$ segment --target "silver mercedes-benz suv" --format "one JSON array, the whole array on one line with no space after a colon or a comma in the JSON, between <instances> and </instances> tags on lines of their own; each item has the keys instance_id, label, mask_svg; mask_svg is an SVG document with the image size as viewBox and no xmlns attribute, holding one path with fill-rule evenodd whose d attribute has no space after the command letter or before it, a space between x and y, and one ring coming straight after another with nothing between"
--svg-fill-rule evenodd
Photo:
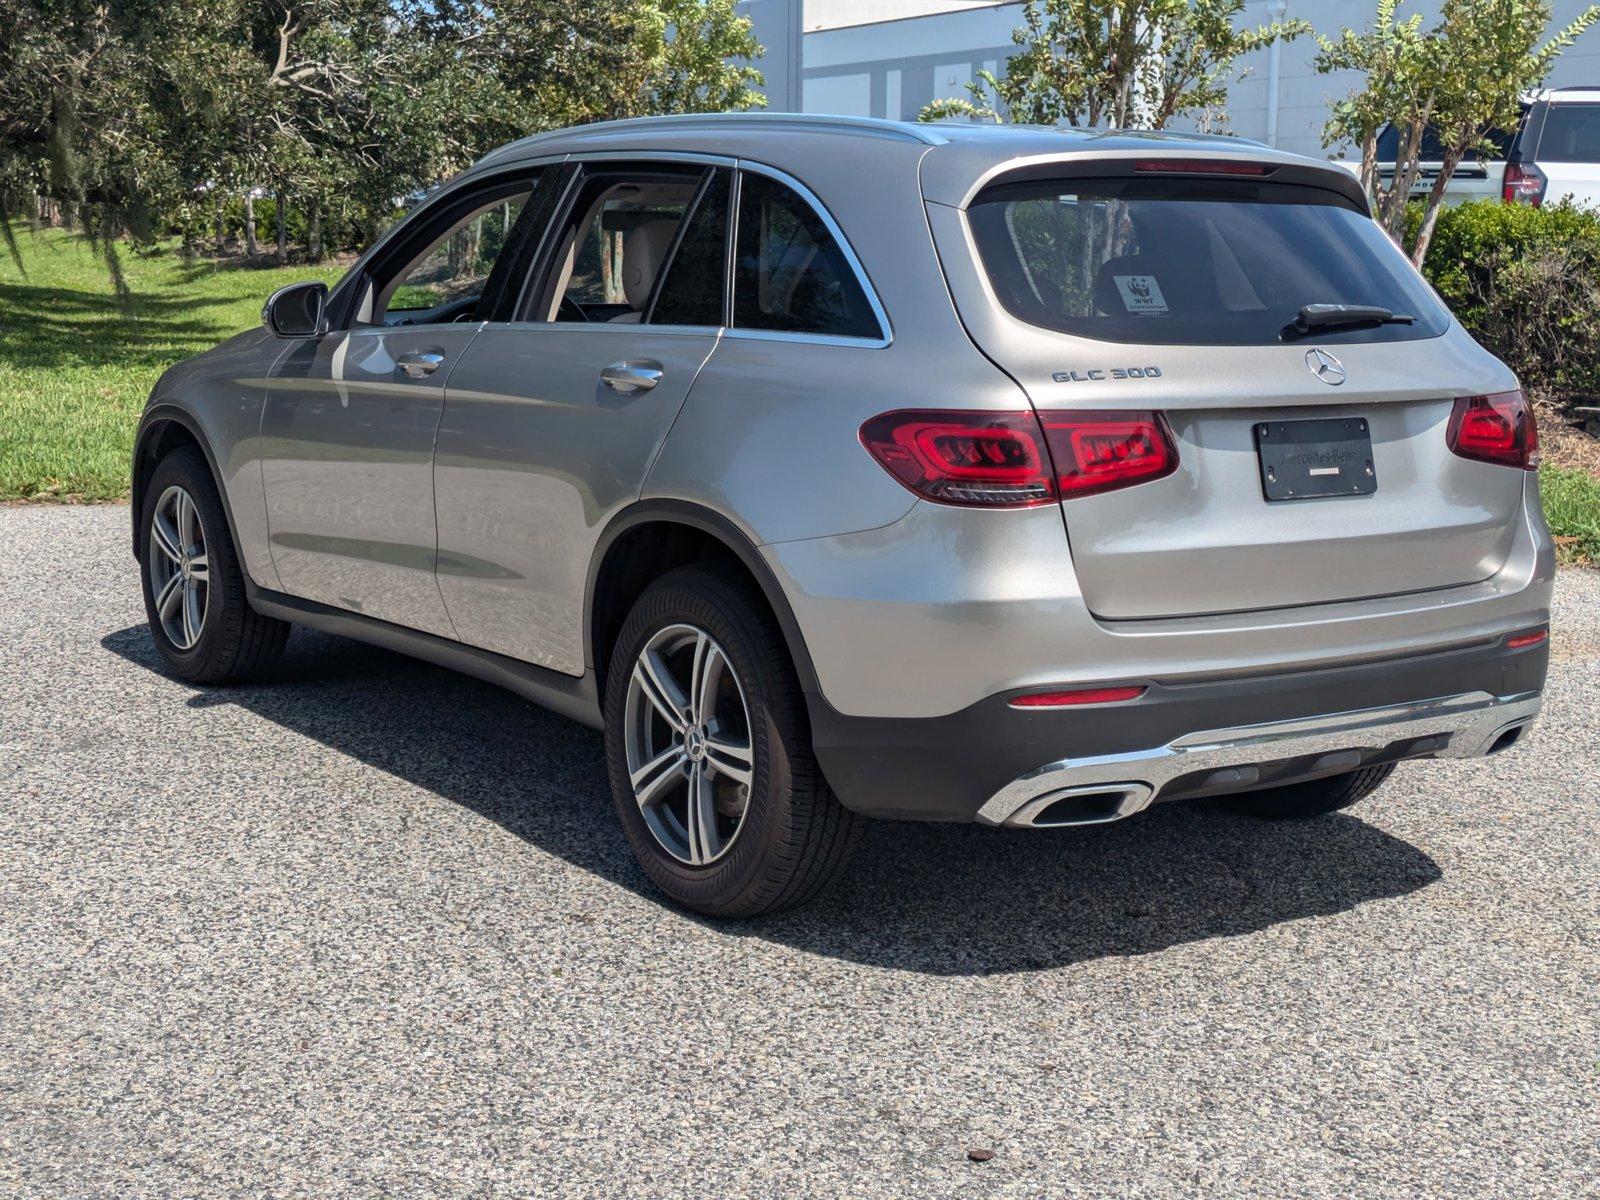
<instances>
[{"instance_id":1,"label":"silver mercedes-benz suv","mask_svg":"<svg viewBox=\"0 0 1600 1200\"><path fill-rule=\"evenodd\" d=\"M1353 804L1406 759L1484 756L1511 745L1537 716L1546 667L1553 550L1537 499L1535 425L1512 372L1476 345L1373 222L1348 172L1238 139L769 115L642 119L540 135L500 149L430 196L354 264L336 287L301 284L272 296L261 327L166 372L142 418L133 465L134 539L154 641L177 676L204 685L240 680L279 653L292 622L381 644L492 680L603 731L620 823L648 874L673 900L711 915L755 915L809 899L839 871L869 815L1039 828L1115 821L1157 802L1211 798L1260 817L1308 817Z\"/></svg>"}]
</instances>

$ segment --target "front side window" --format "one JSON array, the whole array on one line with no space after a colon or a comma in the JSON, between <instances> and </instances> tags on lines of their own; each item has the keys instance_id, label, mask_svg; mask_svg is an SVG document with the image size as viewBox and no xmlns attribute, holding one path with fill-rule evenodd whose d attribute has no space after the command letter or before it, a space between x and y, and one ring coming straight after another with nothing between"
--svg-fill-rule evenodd
<instances>
[{"instance_id":1,"label":"front side window","mask_svg":"<svg viewBox=\"0 0 1600 1200\"><path fill-rule=\"evenodd\" d=\"M1406 340L1437 336L1448 328L1449 314L1374 221L1334 194L1313 188L1253 181L1164 179L1079 179L1002 185L979 197L968 212L984 266L1003 306L1019 319L1044 328L1101 340L1150 344L1264 345L1279 342L1304 305L1325 304L1372 305L1416 318L1413 323L1322 332L1318 341L1344 342Z\"/></svg>"},{"instance_id":2,"label":"front side window","mask_svg":"<svg viewBox=\"0 0 1600 1200\"><path fill-rule=\"evenodd\" d=\"M766 176L746 172L742 177L739 203L734 296L734 327L804 334L878 339L885 336L848 259L820 216L794 190Z\"/></svg>"},{"instance_id":3,"label":"front side window","mask_svg":"<svg viewBox=\"0 0 1600 1200\"><path fill-rule=\"evenodd\" d=\"M474 207L418 249L378 292L371 323L390 325L431 324L477 319L476 307L492 271L506 245L531 191L522 189Z\"/></svg>"}]
</instances>

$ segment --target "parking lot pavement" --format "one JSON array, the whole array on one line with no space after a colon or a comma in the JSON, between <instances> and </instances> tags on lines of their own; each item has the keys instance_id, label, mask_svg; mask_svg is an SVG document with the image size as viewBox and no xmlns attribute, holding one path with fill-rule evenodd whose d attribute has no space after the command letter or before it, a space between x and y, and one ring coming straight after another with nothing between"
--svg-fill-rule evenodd
<instances>
[{"instance_id":1,"label":"parking lot pavement","mask_svg":"<svg viewBox=\"0 0 1600 1200\"><path fill-rule=\"evenodd\" d=\"M1600 572L1562 575L1546 718L1524 744L1488 762L1411 764L1353 813L1295 826L1259 825L1199 806L1159 809L1114 827L1052 833L877 824L843 887L801 913L741 926L696 920L659 902L633 864L609 806L597 735L493 688L362 645L297 630L280 671L259 687L197 691L161 674L144 631L123 507L0 509L0 1196L134 1196L1329 1196L1571 1197L1596 1194L1597 1162L1597 819L1600 815Z\"/></svg>"}]
</instances>

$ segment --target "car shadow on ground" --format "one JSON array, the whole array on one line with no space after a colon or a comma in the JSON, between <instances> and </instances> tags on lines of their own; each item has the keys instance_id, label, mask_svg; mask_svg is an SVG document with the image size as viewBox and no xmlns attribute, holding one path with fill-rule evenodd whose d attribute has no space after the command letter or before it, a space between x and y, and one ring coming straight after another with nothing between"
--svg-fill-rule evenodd
<instances>
[{"instance_id":1,"label":"car shadow on ground","mask_svg":"<svg viewBox=\"0 0 1600 1200\"><path fill-rule=\"evenodd\" d=\"M849 873L832 891L802 910L752 922L704 922L730 936L756 937L863 964L936 975L1005 973L1150 952L1205 939L1249 933L1288 921L1343 912L1365 902L1406 895L1442 877L1436 863L1419 849L1345 813L1293 825L1256 822L1198 804L1162 806L1116 825L1053 831L996 830L974 826L874 822ZM488 684L360 643L298 628L283 659L259 685L195 691L191 706L234 705L478 813L539 848L651 898L659 899L630 853L611 807L599 734ZM105 636L103 647L148 670L162 669L146 630L138 625ZM540 878L530 871L528 889L536 894Z\"/></svg>"}]
</instances>

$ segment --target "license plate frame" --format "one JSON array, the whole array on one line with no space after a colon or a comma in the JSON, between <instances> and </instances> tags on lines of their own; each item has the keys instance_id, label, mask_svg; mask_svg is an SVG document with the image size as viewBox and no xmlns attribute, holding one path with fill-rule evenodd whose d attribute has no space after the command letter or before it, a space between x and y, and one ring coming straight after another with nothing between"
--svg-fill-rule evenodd
<instances>
[{"instance_id":1,"label":"license plate frame","mask_svg":"<svg viewBox=\"0 0 1600 1200\"><path fill-rule=\"evenodd\" d=\"M1277 503L1373 495L1377 487L1370 428L1365 418L1353 417L1255 422L1254 435L1261 483L1266 502Z\"/></svg>"}]
</instances>

